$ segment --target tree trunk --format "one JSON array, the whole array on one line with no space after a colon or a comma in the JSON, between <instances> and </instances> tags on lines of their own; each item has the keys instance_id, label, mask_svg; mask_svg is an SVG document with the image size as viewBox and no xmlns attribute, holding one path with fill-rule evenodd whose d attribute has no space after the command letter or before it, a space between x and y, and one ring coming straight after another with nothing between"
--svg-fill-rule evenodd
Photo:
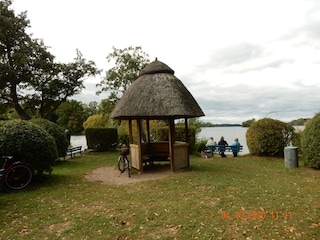
<instances>
[{"instance_id":1,"label":"tree trunk","mask_svg":"<svg viewBox=\"0 0 320 240\"><path fill-rule=\"evenodd\" d=\"M22 120L30 120L31 118L24 109L23 110L19 103L16 91L16 86L14 85L12 85L11 90L11 95L14 107L19 116Z\"/></svg>"},{"instance_id":2,"label":"tree trunk","mask_svg":"<svg viewBox=\"0 0 320 240\"><path fill-rule=\"evenodd\" d=\"M14 102L14 107L19 116L22 120L30 120L31 118L21 107L19 104L15 104Z\"/></svg>"}]
</instances>

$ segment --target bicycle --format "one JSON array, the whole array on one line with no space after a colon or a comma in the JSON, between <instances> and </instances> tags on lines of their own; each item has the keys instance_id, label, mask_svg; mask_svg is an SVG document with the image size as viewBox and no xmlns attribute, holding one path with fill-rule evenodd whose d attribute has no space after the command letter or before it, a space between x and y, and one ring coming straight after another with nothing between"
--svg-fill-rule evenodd
<instances>
[{"instance_id":1,"label":"bicycle","mask_svg":"<svg viewBox=\"0 0 320 240\"><path fill-rule=\"evenodd\" d=\"M33 174L33 170L32 166L24 162L21 162L17 160L12 156L2 156L3 162L4 160L3 165L1 169L0 170L0 184L4 184L11 189L16 190L22 189L23 188L27 186L30 182L32 178Z\"/></svg>"},{"instance_id":2,"label":"bicycle","mask_svg":"<svg viewBox=\"0 0 320 240\"><path fill-rule=\"evenodd\" d=\"M118 160L118 166L120 173L119 177L122 176L120 175L126 171L128 172L128 177L131 177L130 168L130 164L128 159L127 156L129 153L129 149L125 147L127 146L124 144L123 144L120 150L120 154Z\"/></svg>"}]
</instances>

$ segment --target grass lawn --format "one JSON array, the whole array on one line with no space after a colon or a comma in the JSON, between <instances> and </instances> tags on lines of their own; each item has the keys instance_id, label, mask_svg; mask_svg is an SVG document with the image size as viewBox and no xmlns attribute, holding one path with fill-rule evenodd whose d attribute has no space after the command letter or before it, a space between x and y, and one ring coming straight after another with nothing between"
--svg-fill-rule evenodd
<instances>
[{"instance_id":1,"label":"grass lawn","mask_svg":"<svg viewBox=\"0 0 320 240\"><path fill-rule=\"evenodd\" d=\"M0 227L0 239L119 239L225 239L320 239L320 172L302 167L294 169L284 169L284 159L264 158L255 158L247 156L207 159L203 159L195 155L191 156L191 166L189 170L177 173L167 178L125 185L109 185L98 182L89 182L83 179L85 174L96 168L116 165L117 153L88 154L74 159L61 162L55 166L51 175L38 179L25 189L6 193L0 193L1 214Z\"/></svg>"}]
</instances>

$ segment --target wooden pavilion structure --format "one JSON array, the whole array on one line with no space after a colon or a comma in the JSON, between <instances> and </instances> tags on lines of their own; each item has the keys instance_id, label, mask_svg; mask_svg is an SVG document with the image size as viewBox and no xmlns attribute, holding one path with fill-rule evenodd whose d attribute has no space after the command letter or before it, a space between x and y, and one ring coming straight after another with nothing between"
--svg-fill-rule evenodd
<instances>
[{"instance_id":1,"label":"wooden pavilion structure","mask_svg":"<svg viewBox=\"0 0 320 240\"><path fill-rule=\"evenodd\" d=\"M156 60L146 66L140 73L138 79L133 82L125 92L122 97L117 103L109 118L129 121L129 136L131 161L132 167L142 172L144 162L149 161L166 160L170 162L171 171L175 171L184 168L189 167L188 136L188 118L204 116L203 112L191 94L179 79L174 76L174 71L165 64ZM166 120L168 123L168 141L157 142L150 139L150 129L149 120ZM175 119L185 119L185 141L175 141ZM133 143L132 120L136 120L138 133L138 141ZM143 138L142 125L143 120L146 126L146 136Z\"/></svg>"}]
</instances>

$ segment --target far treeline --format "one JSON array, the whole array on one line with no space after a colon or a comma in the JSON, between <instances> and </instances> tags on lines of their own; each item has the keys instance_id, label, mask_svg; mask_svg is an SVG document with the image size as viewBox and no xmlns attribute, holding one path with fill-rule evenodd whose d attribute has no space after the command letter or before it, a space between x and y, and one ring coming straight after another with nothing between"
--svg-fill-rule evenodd
<instances>
[{"instance_id":1,"label":"far treeline","mask_svg":"<svg viewBox=\"0 0 320 240\"><path fill-rule=\"evenodd\" d=\"M253 118L252 119L242 122L242 124L229 124L225 123L219 124L214 124L210 122L201 122L201 127L232 127L236 126L249 127L253 123L257 121L255 120L257 119ZM311 119L309 118L300 118L298 119L293 120L290 122L287 123L291 125L294 126L304 126L307 121Z\"/></svg>"}]
</instances>

